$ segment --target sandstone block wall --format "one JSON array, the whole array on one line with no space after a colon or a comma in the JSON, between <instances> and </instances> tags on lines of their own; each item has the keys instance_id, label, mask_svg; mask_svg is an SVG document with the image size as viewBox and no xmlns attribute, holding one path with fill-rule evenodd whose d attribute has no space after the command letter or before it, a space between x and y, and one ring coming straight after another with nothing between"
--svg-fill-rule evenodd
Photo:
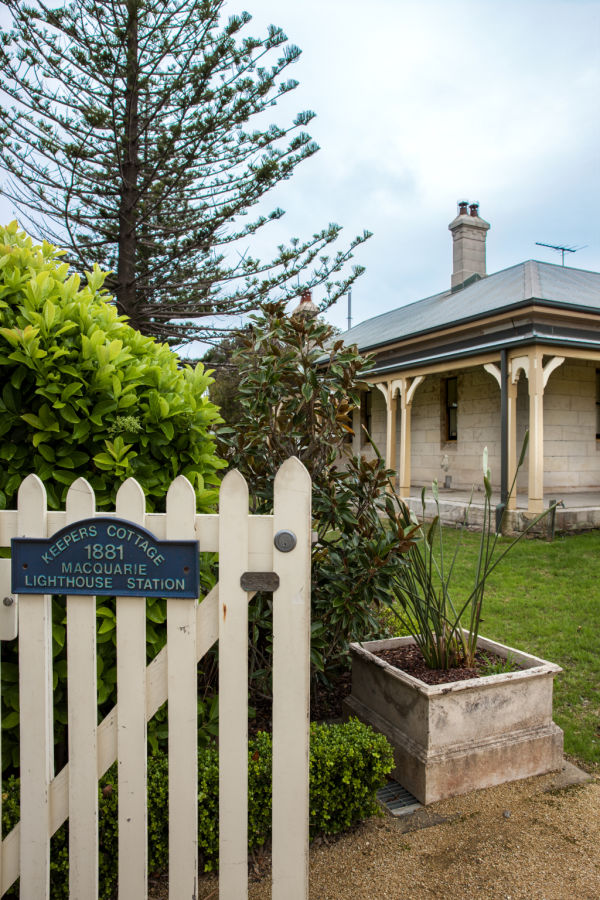
<instances>
[{"instance_id":1,"label":"sandstone block wall","mask_svg":"<svg viewBox=\"0 0 600 900\"><path fill-rule=\"evenodd\" d=\"M600 487L600 442L596 440L596 363L567 359L550 377L544 393L544 420L545 490L564 487L573 490Z\"/></svg>"},{"instance_id":2,"label":"sandstone block wall","mask_svg":"<svg viewBox=\"0 0 600 900\"><path fill-rule=\"evenodd\" d=\"M482 457L484 448L488 446L488 462L494 486L499 484L500 474L500 391L496 380L481 367L450 374L458 377L457 441L445 441L445 376L428 376L423 384L417 389L413 403L412 416L412 484L428 486L435 477L443 485L446 476L450 476L452 488L469 489L474 485L476 489L483 489Z\"/></svg>"},{"instance_id":3,"label":"sandstone block wall","mask_svg":"<svg viewBox=\"0 0 600 900\"><path fill-rule=\"evenodd\" d=\"M381 391L377 387L372 391L371 410L371 436L378 449L382 456L385 456L387 420L387 412L385 399Z\"/></svg>"},{"instance_id":4,"label":"sandstone block wall","mask_svg":"<svg viewBox=\"0 0 600 900\"><path fill-rule=\"evenodd\" d=\"M387 413L385 397L377 387L372 387L371 392L371 427L370 431L372 439L382 456L385 457L386 445ZM360 415L357 410L353 419L353 427L355 431L355 437L352 444L354 452L361 453L370 459L375 456L375 452L365 439L360 426ZM399 442L399 430L397 430L397 447ZM398 464L398 460L396 459L395 468Z\"/></svg>"}]
</instances>

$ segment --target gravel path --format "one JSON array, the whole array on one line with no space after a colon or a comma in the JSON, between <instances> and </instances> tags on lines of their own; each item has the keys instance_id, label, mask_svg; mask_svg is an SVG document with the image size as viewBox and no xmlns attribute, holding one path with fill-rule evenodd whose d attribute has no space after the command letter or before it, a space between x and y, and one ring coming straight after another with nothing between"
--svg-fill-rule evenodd
<instances>
[{"instance_id":1,"label":"gravel path","mask_svg":"<svg viewBox=\"0 0 600 900\"><path fill-rule=\"evenodd\" d=\"M582 784L566 784L575 774L568 766L562 773L524 780L437 803L410 816L371 818L351 833L331 842L319 841L310 848L310 900L445 900L600 900L600 775ZM270 883L268 873L250 885L249 900L270 900ZM217 900L218 891L216 878L201 878L198 900ZM160 887L151 897L166 897Z\"/></svg>"}]
</instances>

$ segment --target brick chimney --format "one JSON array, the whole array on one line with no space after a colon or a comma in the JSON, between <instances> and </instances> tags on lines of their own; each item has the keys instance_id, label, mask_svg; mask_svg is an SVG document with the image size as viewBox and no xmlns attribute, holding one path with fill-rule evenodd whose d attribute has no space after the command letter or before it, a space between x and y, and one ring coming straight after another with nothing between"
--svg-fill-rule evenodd
<instances>
[{"instance_id":1,"label":"brick chimney","mask_svg":"<svg viewBox=\"0 0 600 900\"><path fill-rule=\"evenodd\" d=\"M458 201L458 214L448 227L452 234L453 242L453 271L450 285L453 290L463 285L466 280L474 276L481 278L486 277L486 234L491 225L479 217L479 204L466 201Z\"/></svg>"},{"instance_id":2,"label":"brick chimney","mask_svg":"<svg viewBox=\"0 0 600 900\"><path fill-rule=\"evenodd\" d=\"M312 317L318 315L318 307L312 300L312 294L310 290L306 289L301 293L300 301L298 305L291 314L292 316L307 317Z\"/></svg>"}]
</instances>

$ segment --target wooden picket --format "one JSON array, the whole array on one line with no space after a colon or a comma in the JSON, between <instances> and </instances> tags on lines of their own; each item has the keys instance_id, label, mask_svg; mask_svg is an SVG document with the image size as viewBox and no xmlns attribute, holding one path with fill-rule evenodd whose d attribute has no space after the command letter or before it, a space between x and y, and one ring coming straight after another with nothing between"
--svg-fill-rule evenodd
<instances>
[{"instance_id":1,"label":"wooden picket","mask_svg":"<svg viewBox=\"0 0 600 900\"><path fill-rule=\"evenodd\" d=\"M52 709L51 597L42 595L22 596L19 611L19 689L21 709L20 742L20 769L24 775L20 802L21 830L20 853L21 892L25 898L48 900L50 887L50 837L47 824L49 816L49 787L53 772L52 748L53 744ZM45 537L46 519L46 496L42 482L35 476L30 476L20 487L18 498L18 534L30 537Z\"/></svg>"},{"instance_id":2,"label":"wooden picket","mask_svg":"<svg viewBox=\"0 0 600 900\"><path fill-rule=\"evenodd\" d=\"M98 893L98 804L96 780L97 764L97 714L96 607L95 598L68 595L67 600L67 661L69 681L68 697L69 781L69 857L72 862L69 869L69 888L71 896L87 900L95 900ZM95 493L88 482L80 477L69 489L66 504L67 525L95 515Z\"/></svg>"},{"instance_id":3,"label":"wooden picket","mask_svg":"<svg viewBox=\"0 0 600 900\"><path fill-rule=\"evenodd\" d=\"M19 596L19 678L21 721L21 820L2 842L0 856L0 897L20 877L21 900L50 900L50 837L69 817L70 896L75 900L98 900L98 818L97 781L117 759L119 770L119 900L143 900L147 895L146 723L168 698L169 702L169 795L170 899L197 896L197 663L219 639L220 741L220 900L243 900L247 895L247 642L248 602L255 594L243 590L239 580L244 573L276 571L281 583L274 595L273 800L273 900L308 900L308 690L310 614L310 477L298 460L289 459L276 476L273 516L248 515L248 487L239 473L231 471L222 483L219 514L196 515L193 488L181 475L169 488L166 514L146 513L143 491L132 478L120 487L115 515L142 526L161 539L198 540L202 552L219 552L220 583L201 601L172 599L167 602L167 644L148 667L145 663L145 599L117 597L117 670L118 704L97 727L95 597L67 597L67 631L69 762L55 777L53 772L52 641L51 597L42 595ZM0 546L8 546L12 537L50 537L67 524L95 515L93 490L80 478L69 489L65 512L48 511L42 482L32 474L20 486L17 511L0 511ZM291 553L274 547L274 534L283 529L294 532L298 543Z\"/></svg>"},{"instance_id":4,"label":"wooden picket","mask_svg":"<svg viewBox=\"0 0 600 900\"><path fill-rule=\"evenodd\" d=\"M248 809L247 788L248 766L247 752L248 686L248 614L246 596L239 583L248 555L248 531L244 524L248 514L248 490L245 480L236 470L227 474L223 480L220 493L219 556L220 611L219 620L219 801L220 860L223 864L219 888L220 898L244 898L247 890L247 817Z\"/></svg>"},{"instance_id":5,"label":"wooden picket","mask_svg":"<svg viewBox=\"0 0 600 900\"><path fill-rule=\"evenodd\" d=\"M273 870L273 897L295 900L306 900L304 892L308 883L308 844L305 838L306 824L309 818L309 656L305 649L310 647L310 579L311 497L302 487L301 472L288 472L282 467L275 478L274 534L281 530L291 530L299 540L293 552L275 552L274 567L280 577L280 587L273 595L273 630L274 634L273 667L273 818L272 822Z\"/></svg>"},{"instance_id":6,"label":"wooden picket","mask_svg":"<svg viewBox=\"0 0 600 900\"><path fill-rule=\"evenodd\" d=\"M147 765L146 754L147 738L146 715L146 603L143 597L116 597L117 678L117 727L119 800L118 805L118 900L139 900L146 897L147 883ZM116 515L143 526L145 519L145 497L138 483L130 479L119 487L116 500Z\"/></svg>"},{"instance_id":7,"label":"wooden picket","mask_svg":"<svg viewBox=\"0 0 600 900\"><path fill-rule=\"evenodd\" d=\"M196 897L198 872L197 829L198 814L197 810L198 778L197 756L196 615L197 600L170 598L167 602L167 620L169 723L169 791L171 815L169 821L170 873L170 897ZM191 484L182 476L173 482L168 491L166 513L167 539L194 539L195 497Z\"/></svg>"}]
</instances>

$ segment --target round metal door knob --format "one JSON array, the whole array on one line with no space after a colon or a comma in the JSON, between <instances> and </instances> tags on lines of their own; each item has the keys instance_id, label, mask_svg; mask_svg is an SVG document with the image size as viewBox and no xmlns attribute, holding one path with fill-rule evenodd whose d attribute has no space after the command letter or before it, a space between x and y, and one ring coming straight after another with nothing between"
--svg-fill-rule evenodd
<instances>
[{"instance_id":1,"label":"round metal door knob","mask_svg":"<svg viewBox=\"0 0 600 900\"><path fill-rule=\"evenodd\" d=\"M274 537L274 546L281 552L287 553L294 549L297 543L296 535L292 531L286 530L279 530Z\"/></svg>"}]
</instances>

